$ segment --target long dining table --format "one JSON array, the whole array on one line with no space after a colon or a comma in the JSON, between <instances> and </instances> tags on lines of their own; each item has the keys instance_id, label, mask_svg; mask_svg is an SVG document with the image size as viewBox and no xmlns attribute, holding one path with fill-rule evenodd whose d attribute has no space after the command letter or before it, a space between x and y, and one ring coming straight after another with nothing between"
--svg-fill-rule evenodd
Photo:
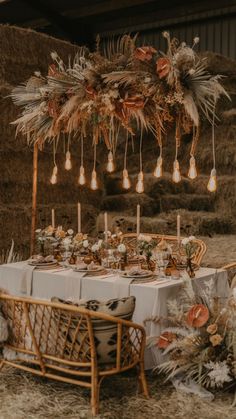
<instances>
[{"instance_id":1,"label":"long dining table","mask_svg":"<svg viewBox=\"0 0 236 419\"><path fill-rule=\"evenodd\" d=\"M167 300L173 298L178 298L178 293L184 278L174 279L168 277L163 279L153 278L153 281L145 283L133 283L130 279L122 277L121 273L117 272L110 272L106 275L98 276L89 276L80 272L76 272L69 268L61 268L49 270L34 269L27 264L27 261L8 264L4 264L0 266L0 288L5 290L11 294L19 296L26 296L31 295L33 298L50 300L54 296L65 300L70 299L75 302L79 302L79 300L106 300L116 298L122 298L130 295L135 296L136 300L135 310L133 316L133 321L145 326L147 336L158 336L161 332L161 326L150 319L157 317L165 317L167 314ZM229 293L229 288L226 270L201 267L196 273L193 283L195 289L207 287L208 281L213 280L215 294L223 298L227 297ZM147 369L152 368L162 361L162 356L160 352L157 348L146 349L145 360L145 365Z\"/></svg>"}]
</instances>

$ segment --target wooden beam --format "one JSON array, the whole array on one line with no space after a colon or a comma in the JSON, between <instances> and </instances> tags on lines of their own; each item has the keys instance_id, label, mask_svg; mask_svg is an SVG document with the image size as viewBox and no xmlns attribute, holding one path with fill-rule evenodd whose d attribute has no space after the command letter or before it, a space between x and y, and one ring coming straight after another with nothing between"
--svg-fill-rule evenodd
<instances>
[{"instance_id":1,"label":"wooden beam","mask_svg":"<svg viewBox=\"0 0 236 419\"><path fill-rule=\"evenodd\" d=\"M31 231L30 252L30 256L34 255L35 245L35 235L36 225L37 205L37 188L38 168L38 144L36 143L34 144L33 159L33 171L32 192L32 204L31 225Z\"/></svg>"}]
</instances>

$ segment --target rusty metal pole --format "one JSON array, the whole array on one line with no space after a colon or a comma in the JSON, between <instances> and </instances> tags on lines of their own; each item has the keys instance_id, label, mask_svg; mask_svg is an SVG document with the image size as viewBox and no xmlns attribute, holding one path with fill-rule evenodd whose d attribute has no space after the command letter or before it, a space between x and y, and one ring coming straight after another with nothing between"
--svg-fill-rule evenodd
<instances>
[{"instance_id":1,"label":"rusty metal pole","mask_svg":"<svg viewBox=\"0 0 236 419\"><path fill-rule=\"evenodd\" d=\"M32 210L31 231L30 251L30 255L34 255L35 243L35 235L36 223L37 203L37 187L38 167L38 144L36 143L34 144L33 159L33 172L32 193Z\"/></svg>"}]
</instances>

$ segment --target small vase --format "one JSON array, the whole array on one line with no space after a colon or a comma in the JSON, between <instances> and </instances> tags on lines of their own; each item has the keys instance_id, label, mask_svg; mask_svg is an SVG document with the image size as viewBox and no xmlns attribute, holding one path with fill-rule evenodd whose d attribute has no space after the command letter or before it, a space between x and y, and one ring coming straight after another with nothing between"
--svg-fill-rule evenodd
<instances>
[{"instance_id":1,"label":"small vase","mask_svg":"<svg viewBox=\"0 0 236 419\"><path fill-rule=\"evenodd\" d=\"M187 265L186 270L190 278L194 278L195 277L195 273L192 265L192 258L190 257L191 258L187 258Z\"/></svg>"}]
</instances>

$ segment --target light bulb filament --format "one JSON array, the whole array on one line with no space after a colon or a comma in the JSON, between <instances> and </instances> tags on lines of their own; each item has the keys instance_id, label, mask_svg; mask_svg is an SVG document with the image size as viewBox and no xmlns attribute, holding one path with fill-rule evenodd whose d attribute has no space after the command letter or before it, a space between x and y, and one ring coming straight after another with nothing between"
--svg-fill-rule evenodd
<instances>
[{"instance_id":1,"label":"light bulb filament","mask_svg":"<svg viewBox=\"0 0 236 419\"><path fill-rule=\"evenodd\" d=\"M139 193L143 193L144 191L144 185L143 178L144 180L144 175L142 171L140 171L138 175L138 180L136 186L136 192Z\"/></svg>"},{"instance_id":2,"label":"light bulb filament","mask_svg":"<svg viewBox=\"0 0 236 419\"><path fill-rule=\"evenodd\" d=\"M178 160L175 160L173 166L173 172L172 179L174 183L179 183L181 180L181 176L179 167L179 163Z\"/></svg>"},{"instance_id":3,"label":"light bulb filament","mask_svg":"<svg viewBox=\"0 0 236 419\"><path fill-rule=\"evenodd\" d=\"M211 171L210 178L208 182L207 188L209 192L215 192L217 188L216 170L217 169L212 169Z\"/></svg>"},{"instance_id":4,"label":"light bulb filament","mask_svg":"<svg viewBox=\"0 0 236 419\"><path fill-rule=\"evenodd\" d=\"M195 159L193 156L191 156L190 161L190 165L188 173L188 177L191 179L195 179L197 176L196 164Z\"/></svg>"},{"instance_id":5,"label":"light bulb filament","mask_svg":"<svg viewBox=\"0 0 236 419\"><path fill-rule=\"evenodd\" d=\"M114 163L113 155L112 151L109 151L108 156L108 160L106 168L109 173L112 173L113 172L115 168Z\"/></svg>"},{"instance_id":6,"label":"light bulb filament","mask_svg":"<svg viewBox=\"0 0 236 419\"><path fill-rule=\"evenodd\" d=\"M162 175L162 158L160 155L157 160L157 163L155 168L154 173L153 173L156 178L160 178Z\"/></svg>"},{"instance_id":7,"label":"light bulb filament","mask_svg":"<svg viewBox=\"0 0 236 419\"><path fill-rule=\"evenodd\" d=\"M78 181L79 185L85 185L86 181L85 174L85 170L83 166L80 166L80 171Z\"/></svg>"},{"instance_id":8,"label":"light bulb filament","mask_svg":"<svg viewBox=\"0 0 236 419\"><path fill-rule=\"evenodd\" d=\"M131 183L129 177L127 169L124 169L123 172L123 176L122 187L125 189L129 189L131 187Z\"/></svg>"},{"instance_id":9,"label":"light bulb filament","mask_svg":"<svg viewBox=\"0 0 236 419\"><path fill-rule=\"evenodd\" d=\"M66 154L65 169L67 170L71 170L72 166L71 159L71 155L70 151L67 151Z\"/></svg>"},{"instance_id":10,"label":"light bulb filament","mask_svg":"<svg viewBox=\"0 0 236 419\"><path fill-rule=\"evenodd\" d=\"M92 190L97 190L98 188L97 175L95 170L93 170L92 173L90 186Z\"/></svg>"}]
</instances>

